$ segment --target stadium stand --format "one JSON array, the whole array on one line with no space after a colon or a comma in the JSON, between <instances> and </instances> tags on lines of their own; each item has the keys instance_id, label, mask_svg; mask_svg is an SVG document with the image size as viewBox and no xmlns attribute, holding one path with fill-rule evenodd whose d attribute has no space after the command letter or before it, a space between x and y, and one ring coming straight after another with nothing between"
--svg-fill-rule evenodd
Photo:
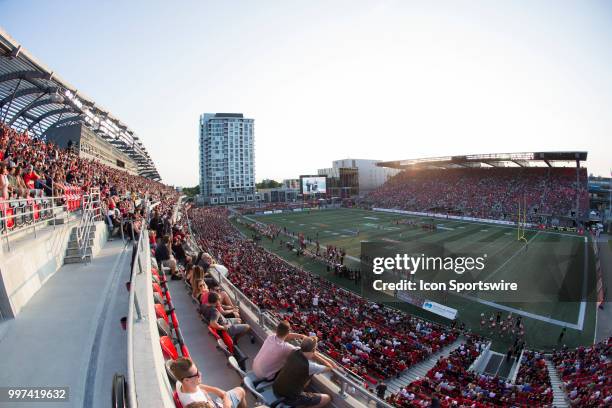
<instances>
[{"instance_id":1,"label":"stadium stand","mask_svg":"<svg viewBox=\"0 0 612 408\"><path fill-rule=\"evenodd\" d=\"M1 195L0 200L0 214L4 217L8 217L0 226L3 233L5 228L12 231L19 227L17 217L9 217L17 214L16 207L26 207L28 212L33 214L33 218L38 218L37 211L44 213L44 203L52 204L44 197L55 197L71 212L80 209L83 196L95 188L100 188L102 210L110 229L121 225L121 219L128 219L135 209L130 204L129 195L133 198L148 195L153 199L165 202L173 198L176 202L177 194L173 189L158 182L139 176L131 175L124 171L111 168L103 164L81 158L70 149L61 149L52 143L48 143L40 139L30 137L27 132L20 133L4 124L0 124L0 168L5 173L0 180Z\"/></svg>"},{"instance_id":2,"label":"stadium stand","mask_svg":"<svg viewBox=\"0 0 612 408\"><path fill-rule=\"evenodd\" d=\"M572 406L579 407L603 407L612 405L612 338L608 338L606 341L600 342L590 347L580 347L574 350L564 349L553 353L552 359L563 382L563 386L568 395Z\"/></svg>"},{"instance_id":3,"label":"stadium stand","mask_svg":"<svg viewBox=\"0 0 612 408\"><path fill-rule=\"evenodd\" d=\"M366 202L373 206L385 208L395 208L403 210L433 212L483 218L505 220L515 220L519 209L519 203L525 203L528 210L527 222L541 222L543 216L573 218L578 215L583 216L588 209L587 171L583 168L579 169L578 181L575 168L514 168L413 169L408 169L398 174L367 196ZM577 211L576 203L578 199L580 214L571 214Z\"/></svg>"}]
</instances>

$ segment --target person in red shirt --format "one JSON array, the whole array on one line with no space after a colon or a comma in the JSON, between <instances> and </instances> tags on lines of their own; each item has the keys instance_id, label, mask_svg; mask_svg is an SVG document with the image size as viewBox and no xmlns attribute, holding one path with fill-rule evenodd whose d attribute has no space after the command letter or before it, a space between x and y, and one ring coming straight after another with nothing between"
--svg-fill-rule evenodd
<instances>
[{"instance_id":1,"label":"person in red shirt","mask_svg":"<svg viewBox=\"0 0 612 408\"><path fill-rule=\"evenodd\" d=\"M28 166L28 170L24 175L24 180L26 185L30 190L34 190L35 188L35 184L36 180L40 179L40 177L34 170L33 165Z\"/></svg>"}]
</instances>

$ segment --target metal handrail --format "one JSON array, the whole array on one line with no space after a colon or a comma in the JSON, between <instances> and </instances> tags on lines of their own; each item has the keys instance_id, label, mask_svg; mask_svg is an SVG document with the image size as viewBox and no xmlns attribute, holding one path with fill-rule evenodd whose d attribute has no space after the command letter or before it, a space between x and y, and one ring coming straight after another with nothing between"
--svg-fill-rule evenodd
<instances>
[{"instance_id":1,"label":"metal handrail","mask_svg":"<svg viewBox=\"0 0 612 408\"><path fill-rule=\"evenodd\" d=\"M89 237L94 222L99 218L97 212L100 208L100 193L98 188L91 190L90 195L84 195L82 203L83 213L76 231L77 242L81 259L86 259Z\"/></svg>"},{"instance_id":2,"label":"metal handrail","mask_svg":"<svg viewBox=\"0 0 612 408\"><path fill-rule=\"evenodd\" d=\"M36 226L52 221L55 223L59 210L64 210L64 218L67 222L70 216L70 212L66 211L66 204L54 205L57 200L64 200L65 196L52 196L50 197L41 197L33 198L29 203L27 198L23 198L6 200L0 200L0 204L14 209L21 207L27 207L32 203L50 203L51 205L37 211L41 213L51 212L51 217L41 218L37 221L33 219L36 212L34 209L22 211L17 214L7 215L5 214L0 218L0 222L4 227L0 230L0 234L4 235L7 244L7 248L10 252L10 242L9 237L20 232L25 231L31 227L36 238ZM20 227L15 227L9 230L7 225L8 221L12 219L16 221L18 217L26 217L31 218L31 221Z\"/></svg>"}]
</instances>

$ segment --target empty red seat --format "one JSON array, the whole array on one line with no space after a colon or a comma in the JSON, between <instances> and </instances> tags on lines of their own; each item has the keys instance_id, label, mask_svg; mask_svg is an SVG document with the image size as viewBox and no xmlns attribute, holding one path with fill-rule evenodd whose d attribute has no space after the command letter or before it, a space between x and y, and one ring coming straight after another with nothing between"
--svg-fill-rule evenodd
<instances>
[{"instance_id":1,"label":"empty red seat","mask_svg":"<svg viewBox=\"0 0 612 408\"><path fill-rule=\"evenodd\" d=\"M176 348L173 343L171 338L167 336L164 336L160 337L160 345L162 349L163 354L166 359L169 359L176 360L179 356L178 352Z\"/></svg>"},{"instance_id":2,"label":"empty red seat","mask_svg":"<svg viewBox=\"0 0 612 408\"><path fill-rule=\"evenodd\" d=\"M159 304L156 304L154 305L157 318L162 318L167 322L165 323L170 324L168 316L166 313L164 308L163 305Z\"/></svg>"},{"instance_id":3,"label":"empty red seat","mask_svg":"<svg viewBox=\"0 0 612 408\"><path fill-rule=\"evenodd\" d=\"M158 293L163 297L164 295L161 286L158 284L153 282L152 285L154 291Z\"/></svg>"}]
</instances>

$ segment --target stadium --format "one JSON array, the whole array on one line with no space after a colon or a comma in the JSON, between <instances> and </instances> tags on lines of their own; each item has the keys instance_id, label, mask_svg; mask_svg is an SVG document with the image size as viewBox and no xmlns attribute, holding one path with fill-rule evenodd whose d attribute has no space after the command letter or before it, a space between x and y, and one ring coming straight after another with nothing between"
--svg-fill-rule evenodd
<instances>
[{"instance_id":1,"label":"stadium","mask_svg":"<svg viewBox=\"0 0 612 408\"><path fill-rule=\"evenodd\" d=\"M298 185L273 192L256 191L252 179L226 196L218 185L200 186L200 194L194 198L165 183L142 138L117 117L47 67L5 31L0 28L0 356L0 406L38 406L42 401L58 407L322 407L355 408L468 407L603 407L612 405L612 350L611 309L606 290L611 274L609 220L594 210L594 202L609 186L592 193L586 151L549 151L480 154L377 161L372 171L385 175L375 186L357 194L359 168L346 166L299 176ZM209 150L224 151L220 141L240 136L240 160L251 163L252 120L235 113L203 114L199 122L201 183L218 170Z\"/></svg>"}]
</instances>

